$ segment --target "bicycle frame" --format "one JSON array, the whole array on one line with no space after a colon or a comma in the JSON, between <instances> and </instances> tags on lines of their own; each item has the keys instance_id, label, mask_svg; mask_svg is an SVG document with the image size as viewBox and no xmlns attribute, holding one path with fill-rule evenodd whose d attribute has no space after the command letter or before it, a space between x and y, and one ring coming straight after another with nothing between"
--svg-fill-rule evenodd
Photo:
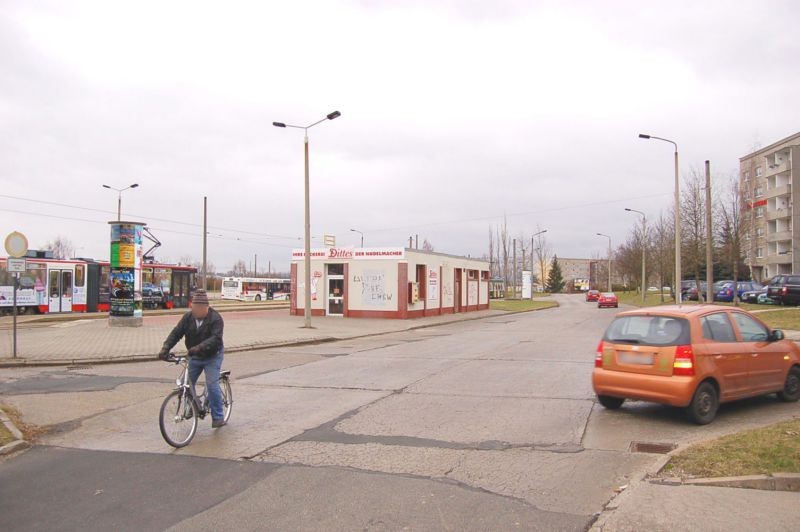
<instances>
[{"instance_id":1,"label":"bicycle frame","mask_svg":"<svg viewBox=\"0 0 800 532\"><path fill-rule=\"evenodd\" d=\"M204 388L204 393L198 396L195 389L190 380L188 372L188 357L175 357L175 364L183 367L180 375L176 380L176 391L183 391L183 396L191 398L196 403L200 417L202 418L205 416L207 408L207 400L199 401L200 399L204 399L207 394L207 388Z\"/></svg>"}]
</instances>

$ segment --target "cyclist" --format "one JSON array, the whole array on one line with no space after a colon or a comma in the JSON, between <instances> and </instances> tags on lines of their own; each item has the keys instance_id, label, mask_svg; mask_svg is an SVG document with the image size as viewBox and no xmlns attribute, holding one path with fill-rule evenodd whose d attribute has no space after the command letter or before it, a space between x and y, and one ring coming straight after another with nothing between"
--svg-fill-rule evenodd
<instances>
[{"instance_id":1,"label":"cyclist","mask_svg":"<svg viewBox=\"0 0 800 532\"><path fill-rule=\"evenodd\" d=\"M201 372L205 371L205 377L212 419L212 428L225 426L222 395L219 384L220 372L224 354L223 335L224 324L221 315L210 306L206 290L195 290L191 303L191 310L184 315L166 339L158 356L162 360L167 360L171 349L184 337L190 363L188 369L192 387L196 384Z\"/></svg>"}]
</instances>

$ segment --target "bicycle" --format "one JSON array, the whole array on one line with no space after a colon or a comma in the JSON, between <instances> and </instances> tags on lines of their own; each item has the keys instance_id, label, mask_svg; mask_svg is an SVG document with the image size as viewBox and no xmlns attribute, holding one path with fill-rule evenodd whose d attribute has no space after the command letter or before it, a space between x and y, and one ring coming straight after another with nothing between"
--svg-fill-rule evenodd
<instances>
[{"instance_id":1,"label":"bicycle","mask_svg":"<svg viewBox=\"0 0 800 532\"><path fill-rule=\"evenodd\" d=\"M161 407L159 417L159 423L162 436L168 444L176 448L184 447L191 442L196 432L199 419L204 419L206 415L210 414L210 406L208 400L207 384L204 388L202 394L197 394L189 379L188 366L188 356L175 357L171 352L166 362L172 362L183 367L181 374L176 380L177 387L166 397ZM224 420L226 424L231 415L233 402L232 392L230 384L230 371L221 371L219 380L223 398Z\"/></svg>"}]
</instances>

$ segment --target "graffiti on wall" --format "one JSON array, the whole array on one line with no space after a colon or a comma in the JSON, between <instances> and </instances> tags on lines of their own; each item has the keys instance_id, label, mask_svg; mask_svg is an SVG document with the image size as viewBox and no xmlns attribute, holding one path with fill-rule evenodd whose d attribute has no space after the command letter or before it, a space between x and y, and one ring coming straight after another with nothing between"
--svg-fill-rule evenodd
<instances>
[{"instance_id":1,"label":"graffiti on wall","mask_svg":"<svg viewBox=\"0 0 800 532\"><path fill-rule=\"evenodd\" d=\"M360 274L354 274L352 278L353 285L361 285L361 289L362 305L369 307L382 307L388 302L393 301L393 291L386 286L386 276L384 270L365 270Z\"/></svg>"}]
</instances>

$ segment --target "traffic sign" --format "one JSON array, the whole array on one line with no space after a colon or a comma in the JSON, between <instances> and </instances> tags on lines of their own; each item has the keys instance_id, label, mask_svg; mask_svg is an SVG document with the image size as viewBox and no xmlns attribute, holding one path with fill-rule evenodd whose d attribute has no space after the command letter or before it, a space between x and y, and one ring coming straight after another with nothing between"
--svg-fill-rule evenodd
<instances>
[{"instance_id":1,"label":"traffic sign","mask_svg":"<svg viewBox=\"0 0 800 532\"><path fill-rule=\"evenodd\" d=\"M22 233L15 231L7 236L5 240L5 248L9 256L15 258L20 258L25 256L28 251L28 240Z\"/></svg>"},{"instance_id":2,"label":"traffic sign","mask_svg":"<svg viewBox=\"0 0 800 532\"><path fill-rule=\"evenodd\" d=\"M7 262L7 271L11 273L24 273L26 270L26 258L9 258Z\"/></svg>"}]
</instances>

